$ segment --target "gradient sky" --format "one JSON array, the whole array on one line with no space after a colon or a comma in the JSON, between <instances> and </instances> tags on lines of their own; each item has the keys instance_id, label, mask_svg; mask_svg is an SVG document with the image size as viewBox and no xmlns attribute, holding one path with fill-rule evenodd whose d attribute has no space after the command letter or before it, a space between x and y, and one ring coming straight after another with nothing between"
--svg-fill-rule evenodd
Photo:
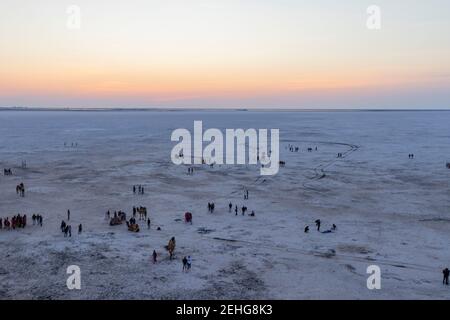
<instances>
[{"instance_id":1,"label":"gradient sky","mask_svg":"<svg viewBox=\"0 0 450 320\"><path fill-rule=\"evenodd\" d=\"M0 0L0 106L73 107L137 107L292 108L450 108L450 0L348 0L344 1L328 0L135 0L119 1L97 0ZM370 30L366 27L367 7L374 4L382 9L381 30ZM78 5L81 10L81 30L70 30L66 25L68 17L66 10L69 5Z\"/></svg>"}]
</instances>

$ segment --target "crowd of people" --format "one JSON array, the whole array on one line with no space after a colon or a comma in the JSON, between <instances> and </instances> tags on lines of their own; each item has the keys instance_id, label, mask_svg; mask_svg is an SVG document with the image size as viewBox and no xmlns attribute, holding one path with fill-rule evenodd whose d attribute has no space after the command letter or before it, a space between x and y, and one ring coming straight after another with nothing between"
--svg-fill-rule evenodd
<instances>
[{"instance_id":1,"label":"crowd of people","mask_svg":"<svg viewBox=\"0 0 450 320\"><path fill-rule=\"evenodd\" d=\"M12 230L21 228L25 228L27 224L27 218L26 214L22 215L18 214L9 219L9 217L4 218L0 218L0 229L4 229L8 230L12 229Z\"/></svg>"},{"instance_id":2,"label":"crowd of people","mask_svg":"<svg viewBox=\"0 0 450 320\"><path fill-rule=\"evenodd\" d=\"M110 225L118 224L126 221L129 230L139 232L139 227L136 221L136 217L147 222L147 225L150 230L151 222L147 212L147 207L141 206L133 206L132 216L127 222L127 216L125 212L121 211L114 211L112 218L109 209L106 213L106 218L110 221ZM27 227L27 214L18 214L9 219L9 217L4 218L0 218L0 229L13 230ZM230 202L228 206L230 214L234 208L234 212L237 217L239 210L244 217L247 213L249 209L244 204L240 209L237 204ZM65 237L72 237L72 226L63 220L59 228ZM318 219L314 222L318 232L325 233L333 232L337 230L337 226L333 223L331 228L321 231L322 221ZM166 247L169 253L170 259L173 259L176 245L175 237L172 237ZM192 263L191 256L184 256L182 260L183 268L183 272L187 272L191 269ZM32 219L33 225L43 226L43 217L39 214L33 214ZM25 185L21 183L16 186L16 191L21 197L25 197ZM450 272L448 268L443 269L443 284L448 285ZM144 187L141 185L133 185L133 193L144 194ZM214 213L215 207L215 202L208 202L208 213ZM153 263L157 263L158 253L153 249L152 258ZM292 152L298 152L299 148L289 144L289 150ZM244 200L249 200L249 193L248 189L244 189ZM11 169L4 169L4 175L12 175ZM83 230L82 224L78 224L78 234L81 234ZM304 229L305 234L309 232L310 228L307 224ZM194 170L191 166L188 170L188 174L193 174ZM67 221L70 221L70 210L67 210ZM414 154L408 154L410 159L414 159ZM192 223L192 213L189 219L185 220ZM255 216L255 212L252 210L249 216ZM338 153L339 158L343 157L343 153ZM308 151L312 151L312 148L308 148Z\"/></svg>"}]
</instances>

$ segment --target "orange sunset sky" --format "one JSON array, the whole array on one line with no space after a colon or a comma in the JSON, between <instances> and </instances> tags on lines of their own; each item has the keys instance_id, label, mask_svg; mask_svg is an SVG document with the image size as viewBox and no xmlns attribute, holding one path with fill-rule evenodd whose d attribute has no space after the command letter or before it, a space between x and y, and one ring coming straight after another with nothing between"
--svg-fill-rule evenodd
<instances>
[{"instance_id":1,"label":"orange sunset sky","mask_svg":"<svg viewBox=\"0 0 450 320\"><path fill-rule=\"evenodd\" d=\"M275 108L450 108L450 2L437 0L426 1L416 0L375 1L353 0L344 1L242 0L125 1L79 0L71 1L43 0L37 1L1 0L0 8L0 107L77 107L96 108L111 107L132 108L136 107ZM370 30L366 25L369 15L366 10L373 3L381 8L381 30ZM79 8L79 28L73 28L67 23L74 17L71 4Z\"/></svg>"}]
</instances>

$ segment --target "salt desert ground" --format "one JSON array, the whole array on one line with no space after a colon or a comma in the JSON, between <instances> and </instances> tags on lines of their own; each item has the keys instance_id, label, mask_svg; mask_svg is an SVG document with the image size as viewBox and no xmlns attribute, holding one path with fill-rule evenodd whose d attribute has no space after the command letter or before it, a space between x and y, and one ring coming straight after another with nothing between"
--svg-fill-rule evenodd
<instances>
[{"instance_id":1,"label":"salt desert ground","mask_svg":"<svg viewBox=\"0 0 450 320\"><path fill-rule=\"evenodd\" d=\"M0 230L0 299L449 299L450 289L442 284L442 269L450 265L450 171L445 165L450 159L450 112L434 111L271 112L250 111L1 111L0 116L0 169L12 168L13 176L0 176L0 217L28 214L28 225L25 229ZM287 163L276 176L261 176L257 165L219 166L196 165L194 175L187 175L187 166L176 166L171 162L170 153L175 143L170 141L171 132L178 128L191 128L195 120L202 120L204 128L280 128L280 159ZM123 210L129 215L133 206L147 206L152 223L150 231L143 222L139 233L129 232L125 225L110 226L104 212ZM368 290L366 267L377 264L382 271L381 290ZM66 269L71 264L81 268L82 290L68 290ZM70 208L73 237L65 239L59 228ZM229 201L255 211L255 217L228 212ZM175 259L171 261L164 247L172 236L176 237ZM183 273L181 259L189 254L192 258L192 271ZM336 224L337 231L329 233L316 232L315 219L321 219L323 231ZM33 226L30 218L33 213L44 215L43 227ZM134 195L131 187L137 183L145 186L145 195ZM15 186L22 182L26 185L25 198L17 196ZM185 211L193 212L193 225L183 223ZM157 265L150 262L153 249L159 253ZM214 202L216 207L212 214L207 211L207 202ZM79 236L75 230L81 222L85 231ZM299 152L289 152L289 144L300 147ZM249 190L249 200L242 198L245 187ZM304 234L306 224L312 231ZM20 166L26 160L26 169Z\"/></svg>"}]
</instances>

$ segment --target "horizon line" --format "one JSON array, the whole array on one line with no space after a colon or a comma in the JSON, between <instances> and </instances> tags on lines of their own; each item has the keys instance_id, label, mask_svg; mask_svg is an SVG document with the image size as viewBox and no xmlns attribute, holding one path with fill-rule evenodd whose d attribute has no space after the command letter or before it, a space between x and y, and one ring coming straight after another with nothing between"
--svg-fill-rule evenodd
<instances>
[{"instance_id":1,"label":"horizon line","mask_svg":"<svg viewBox=\"0 0 450 320\"><path fill-rule=\"evenodd\" d=\"M392 108L379 108L381 109L373 108L303 108L299 107L287 108L282 108L278 109L274 108L221 108L217 107L205 108L199 107L195 108L189 107L133 107L129 108L125 107L105 107L101 108L95 107L20 107L0 107L0 111L78 111L82 112L85 111L96 112L119 111L123 112L128 111L145 111L149 112L154 111L165 112L169 111L174 112L179 111L222 111L259 112L263 111L268 112L394 112L405 111L403 112L412 111L450 111L450 108L435 108L431 109L421 108L412 108L408 109L404 108L400 108L396 109Z\"/></svg>"}]
</instances>

